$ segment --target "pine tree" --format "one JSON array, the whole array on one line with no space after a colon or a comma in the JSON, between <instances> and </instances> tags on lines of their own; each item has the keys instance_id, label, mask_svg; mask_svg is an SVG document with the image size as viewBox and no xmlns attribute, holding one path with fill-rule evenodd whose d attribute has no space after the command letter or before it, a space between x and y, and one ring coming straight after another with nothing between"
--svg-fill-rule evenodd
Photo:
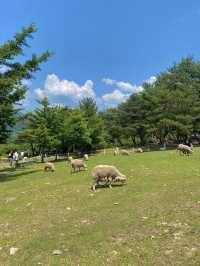
<instances>
[{"instance_id":1,"label":"pine tree","mask_svg":"<svg viewBox=\"0 0 200 266\"><path fill-rule=\"evenodd\" d=\"M17 61L19 56L25 56L24 52L24 48L29 46L27 40L32 37L32 33L36 32L36 28L34 25L23 28L21 32L20 32L15 35L13 40L9 40L4 44L0 46L0 143L5 142L9 135L10 129L15 123L16 115L20 109L15 106L24 98L28 88L24 84L23 80L29 80L33 78L33 74L40 69L40 63L47 61L51 54L49 51L47 51L41 55L37 56L34 53L30 59L26 59L22 64L21 61L23 60Z\"/></svg>"}]
</instances>

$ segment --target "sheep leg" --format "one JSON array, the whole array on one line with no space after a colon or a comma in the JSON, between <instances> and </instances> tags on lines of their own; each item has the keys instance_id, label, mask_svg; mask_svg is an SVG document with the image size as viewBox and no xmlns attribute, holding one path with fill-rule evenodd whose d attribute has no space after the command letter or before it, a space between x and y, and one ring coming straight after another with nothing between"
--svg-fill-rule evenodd
<instances>
[{"instance_id":1,"label":"sheep leg","mask_svg":"<svg viewBox=\"0 0 200 266\"><path fill-rule=\"evenodd\" d=\"M74 171L74 167L71 167L71 175Z\"/></svg>"},{"instance_id":2,"label":"sheep leg","mask_svg":"<svg viewBox=\"0 0 200 266\"><path fill-rule=\"evenodd\" d=\"M112 183L112 178L107 178L106 186L107 184L109 188L112 188L111 181Z\"/></svg>"},{"instance_id":3,"label":"sheep leg","mask_svg":"<svg viewBox=\"0 0 200 266\"><path fill-rule=\"evenodd\" d=\"M94 191L96 190L96 182L93 182L91 189Z\"/></svg>"}]
</instances>

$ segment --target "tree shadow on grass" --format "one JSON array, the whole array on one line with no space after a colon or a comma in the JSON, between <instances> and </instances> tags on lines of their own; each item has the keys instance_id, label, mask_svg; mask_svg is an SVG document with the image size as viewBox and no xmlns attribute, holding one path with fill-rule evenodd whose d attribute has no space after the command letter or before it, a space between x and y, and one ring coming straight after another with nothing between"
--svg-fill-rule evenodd
<instances>
[{"instance_id":1,"label":"tree shadow on grass","mask_svg":"<svg viewBox=\"0 0 200 266\"><path fill-rule=\"evenodd\" d=\"M42 171L39 169L32 170L26 171L22 171L18 172L18 171L14 169L11 172L11 169L8 170L0 171L0 182L3 182L12 181L23 176L29 175L34 173Z\"/></svg>"}]
</instances>

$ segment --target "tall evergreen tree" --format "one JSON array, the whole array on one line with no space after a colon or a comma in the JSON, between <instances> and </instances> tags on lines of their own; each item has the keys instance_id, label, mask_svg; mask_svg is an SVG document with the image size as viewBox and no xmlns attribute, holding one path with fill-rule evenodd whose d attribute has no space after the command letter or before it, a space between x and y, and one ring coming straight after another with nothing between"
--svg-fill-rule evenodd
<instances>
[{"instance_id":1,"label":"tall evergreen tree","mask_svg":"<svg viewBox=\"0 0 200 266\"><path fill-rule=\"evenodd\" d=\"M79 107L83 114L87 122L87 126L90 133L91 144L90 147L88 145L88 148L91 148L95 149L99 146L103 144L104 132L103 126L103 122L98 113L96 103L93 98L87 97L81 100L79 104Z\"/></svg>"},{"instance_id":2,"label":"tall evergreen tree","mask_svg":"<svg viewBox=\"0 0 200 266\"><path fill-rule=\"evenodd\" d=\"M24 48L29 46L27 40L32 37L32 33L36 32L36 28L33 24L29 26L24 28L20 32L15 35L13 40L9 40L4 44L0 46L0 143L6 141L7 137L9 136L10 128L15 124L15 120L18 109L16 106L25 96L27 89L23 81L33 78L33 74L40 69L40 63L47 61L51 54L49 51L46 52L39 56L33 54L31 58L26 60L22 63L18 58L20 56L25 56L24 52Z\"/></svg>"}]
</instances>

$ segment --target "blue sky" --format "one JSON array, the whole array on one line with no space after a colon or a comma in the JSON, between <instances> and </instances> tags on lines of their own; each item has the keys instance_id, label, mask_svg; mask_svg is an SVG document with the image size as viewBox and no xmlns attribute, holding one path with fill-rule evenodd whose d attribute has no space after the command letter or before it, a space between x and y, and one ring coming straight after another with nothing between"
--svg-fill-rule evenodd
<instances>
[{"instance_id":1,"label":"blue sky","mask_svg":"<svg viewBox=\"0 0 200 266\"><path fill-rule=\"evenodd\" d=\"M198 59L200 58L200 36L199 32L200 18L200 0L170 0L166 1L154 0L59 0L8 0L1 1L0 32L1 43L9 39L24 26L34 22L37 26L38 31L30 42L32 49L26 51L27 57L32 52L39 54L48 48L56 54L46 63L42 65L42 71L36 73L35 78L29 85L30 88L24 105L27 111L35 107L35 100L39 97L48 96L52 103L59 103L74 107L83 96L91 96L95 98L100 108L105 108L113 106L127 99L129 95L142 90L141 84L146 80L155 81L155 76L166 69L173 63L178 61L183 57L191 55Z\"/></svg>"}]
</instances>

